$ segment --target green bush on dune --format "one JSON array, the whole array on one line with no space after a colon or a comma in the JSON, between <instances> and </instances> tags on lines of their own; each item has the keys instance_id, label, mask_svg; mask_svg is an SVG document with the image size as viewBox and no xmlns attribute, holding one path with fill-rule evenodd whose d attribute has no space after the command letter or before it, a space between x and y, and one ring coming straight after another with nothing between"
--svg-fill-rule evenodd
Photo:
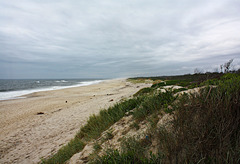
<instances>
[{"instance_id":1,"label":"green bush on dune","mask_svg":"<svg viewBox=\"0 0 240 164\"><path fill-rule=\"evenodd\" d=\"M169 106L167 105L170 104L177 98L173 95L173 92L168 90L165 92L161 92L155 95L147 96L146 95L143 101L142 100L141 106L134 111L133 113L133 117L137 120L142 120L146 118L148 116L156 111L158 111L165 106Z\"/></svg>"},{"instance_id":2,"label":"green bush on dune","mask_svg":"<svg viewBox=\"0 0 240 164\"><path fill-rule=\"evenodd\" d=\"M143 96L143 95L152 93L154 90L153 88L147 87L148 88L143 88L138 91L138 92L133 95L135 97L139 96Z\"/></svg>"}]
</instances>

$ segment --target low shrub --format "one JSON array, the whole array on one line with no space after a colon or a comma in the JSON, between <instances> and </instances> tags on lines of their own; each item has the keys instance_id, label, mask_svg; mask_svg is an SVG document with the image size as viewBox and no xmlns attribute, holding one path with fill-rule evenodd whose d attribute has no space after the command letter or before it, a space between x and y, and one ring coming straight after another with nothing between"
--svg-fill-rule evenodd
<instances>
[{"instance_id":1,"label":"low shrub","mask_svg":"<svg viewBox=\"0 0 240 164\"><path fill-rule=\"evenodd\" d=\"M174 88L173 93L181 92L182 91L189 90L186 88L177 88L179 89L175 89Z\"/></svg>"},{"instance_id":2,"label":"low shrub","mask_svg":"<svg viewBox=\"0 0 240 164\"><path fill-rule=\"evenodd\" d=\"M174 85L183 86L181 87L186 87L190 85L191 85L191 81L189 80L165 80L167 81L163 81L159 83L157 83L152 85L151 88L157 88L165 86Z\"/></svg>"},{"instance_id":3,"label":"low shrub","mask_svg":"<svg viewBox=\"0 0 240 164\"><path fill-rule=\"evenodd\" d=\"M166 86L165 82L163 81L159 83L157 83L152 85L151 88L158 88L164 86Z\"/></svg>"},{"instance_id":4,"label":"low shrub","mask_svg":"<svg viewBox=\"0 0 240 164\"><path fill-rule=\"evenodd\" d=\"M240 87L240 77L237 75L231 75L231 78L219 79L217 87L207 87L201 90L199 94L191 95L189 96L185 95L180 98L178 103L173 106L174 110L174 118L171 124L172 128L171 132L160 130L155 134L158 138L160 151L164 153L165 157L163 161L167 163L239 163L240 161ZM170 139L172 141L166 141Z\"/></svg>"},{"instance_id":5,"label":"low shrub","mask_svg":"<svg viewBox=\"0 0 240 164\"><path fill-rule=\"evenodd\" d=\"M132 96L135 96L133 97L141 96L145 94L152 93L154 89L149 87L141 89L140 90Z\"/></svg>"},{"instance_id":6,"label":"low shrub","mask_svg":"<svg viewBox=\"0 0 240 164\"><path fill-rule=\"evenodd\" d=\"M147 116L155 112L156 111L161 110L163 106L167 106L173 102L176 98L175 96L174 98L174 93L171 91L166 90L168 91L164 92L161 92L156 95L148 96L146 96L141 104L141 106L135 110L134 109L133 115L134 119L141 120L142 120Z\"/></svg>"}]
</instances>

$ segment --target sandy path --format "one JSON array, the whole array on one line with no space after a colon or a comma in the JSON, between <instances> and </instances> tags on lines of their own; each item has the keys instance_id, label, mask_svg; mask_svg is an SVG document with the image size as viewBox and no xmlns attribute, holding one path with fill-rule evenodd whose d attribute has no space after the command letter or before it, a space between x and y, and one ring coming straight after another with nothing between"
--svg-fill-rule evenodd
<instances>
[{"instance_id":1,"label":"sandy path","mask_svg":"<svg viewBox=\"0 0 240 164\"><path fill-rule=\"evenodd\" d=\"M27 96L29 98L4 101L0 101L0 163L35 163L39 162L41 157L45 157L55 152L64 144L74 137L79 128L84 124L89 116L94 113L98 113L100 109L106 108L111 105L112 105L123 98L128 97L135 93L141 88L149 86L149 84L134 84L126 82L123 78L116 80L110 80L89 86L71 88L60 90L34 93ZM37 115L38 111L45 113L41 115Z\"/></svg>"}]
</instances>

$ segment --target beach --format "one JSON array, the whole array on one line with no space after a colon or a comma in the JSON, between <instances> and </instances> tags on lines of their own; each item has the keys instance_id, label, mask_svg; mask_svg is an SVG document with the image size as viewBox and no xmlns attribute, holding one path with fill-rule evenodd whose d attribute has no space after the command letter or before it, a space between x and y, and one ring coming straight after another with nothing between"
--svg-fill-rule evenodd
<instances>
[{"instance_id":1,"label":"beach","mask_svg":"<svg viewBox=\"0 0 240 164\"><path fill-rule=\"evenodd\" d=\"M101 109L105 109L119 101L128 98L142 88L149 86L151 84L134 84L126 81L126 79L115 79L113 80L106 80L100 83L87 86L76 87L58 90L38 92L27 95L24 96L27 98L10 100L0 101L0 163L37 163L41 161L41 158L45 158L52 154L57 152L60 148L71 140L79 130L81 126L85 124L89 116L93 114L98 114Z\"/></svg>"}]
</instances>

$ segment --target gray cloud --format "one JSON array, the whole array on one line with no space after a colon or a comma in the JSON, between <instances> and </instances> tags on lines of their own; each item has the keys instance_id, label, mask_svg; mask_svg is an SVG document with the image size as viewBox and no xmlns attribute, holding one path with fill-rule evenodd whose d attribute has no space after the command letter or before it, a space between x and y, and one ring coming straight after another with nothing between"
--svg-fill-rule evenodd
<instances>
[{"instance_id":1,"label":"gray cloud","mask_svg":"<svg viewBox=\"0 0 240 164\"><path fill-rule=\"evenodd\" d=\"M24 0L20 2L16 0L0 2L0 78L58 78L115 77L159 75L188 73L192 73L195 68L211 69L233 58L237 68L240 64L240 59L239 55L240 49L240 3L234 0L210 1L206 0L198 1L186 0L182 1L170 0L152 0L148 1L140 0L136 0L130 1L124 0L120 2L107 0L97 1L79 1L75 0L63 1L54 1L38 0L36 1Z\"/></svg>"}]
</instances>

